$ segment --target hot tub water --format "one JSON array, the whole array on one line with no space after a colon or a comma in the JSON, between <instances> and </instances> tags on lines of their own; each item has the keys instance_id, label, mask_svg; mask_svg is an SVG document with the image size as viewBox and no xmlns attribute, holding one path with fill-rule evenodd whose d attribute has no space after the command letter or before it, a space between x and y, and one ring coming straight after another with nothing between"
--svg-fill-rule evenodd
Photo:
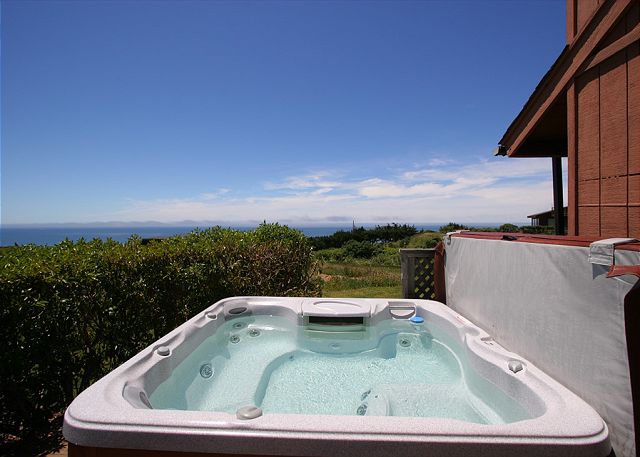
<instances>
[{"instance_id":1,"label":"hot tub water","mask_svg":"<svg viewBox=\"0 0 640 457\"><path fill-rule=\"evenodd\" d=\"M457 352L461 347L432 325L389 319L372 326L360 326L356 331L347 326L312 330L279 316L258 315L231 319L220 327L174 369L170 377L158 386L148 399L154 409L176 409L223 412L235 414L238 409L248 406L258 406L264 413L427 417L448 418L482 424L501 424L529 418L525 410L515 401L489 382L470 373L465 374L466 365Z\"/></svg>"}]
</instances>

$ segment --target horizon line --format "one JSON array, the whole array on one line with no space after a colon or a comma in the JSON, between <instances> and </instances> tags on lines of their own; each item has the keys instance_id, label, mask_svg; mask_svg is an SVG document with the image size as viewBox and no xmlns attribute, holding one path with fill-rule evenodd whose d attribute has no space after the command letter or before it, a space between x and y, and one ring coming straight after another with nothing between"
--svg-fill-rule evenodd
<instances>
[{"instance_id":1,"label":"horizon line","mask_svg":"<svg viewBox=\"0 0 640 457\"><path fill-rule=\"evenodd\" d=\"M164 222L156 221L113 221L71 222L14 223L0 223L0 228L70 228L79 227L94 228L117 227L125 228L142 227L185 227L246 226L257 226L264 223L298 227L336 227L341 226L388 225L393 224L418 226L423 225L433 225L454 223L466 225L471 224L512 224L516 225L529 224L531 221L466 221L462 220L440 221L369 221L357 222L345 220L341 221L228 221L206 221L185 220L181 221Z\"/></svg>"}]
</instances>

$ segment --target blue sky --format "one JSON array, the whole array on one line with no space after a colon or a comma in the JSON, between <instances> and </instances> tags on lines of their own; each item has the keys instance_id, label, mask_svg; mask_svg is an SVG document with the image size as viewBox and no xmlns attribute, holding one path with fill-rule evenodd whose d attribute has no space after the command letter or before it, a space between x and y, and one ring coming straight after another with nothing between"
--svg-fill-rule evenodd
<instances>
[{"instance_id":1,"label":"blue sky","mask_svg":"<svg viewBox=\"0 0 640 457\"><path fill-rule=\"evenodd\" d=\"M54 1L2 1L1 95L2 99L1 204L3 224L121 221L155 221L172 223L187 220L240 223L266 220L313 225L347 222L526 221L526 215L551 208L551 160L493 158L490 152L562 49L565 38L565 1L400 1Z\"/></svg>"}]
</instances>

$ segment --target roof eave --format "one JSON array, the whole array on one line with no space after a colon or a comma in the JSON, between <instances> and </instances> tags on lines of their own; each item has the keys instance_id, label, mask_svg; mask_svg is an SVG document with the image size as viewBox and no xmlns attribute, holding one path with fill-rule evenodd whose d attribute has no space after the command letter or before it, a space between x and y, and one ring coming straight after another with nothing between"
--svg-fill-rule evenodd
<instances>
[{"instance_id":1,"label":"roof eave","mask_svg":"<svg viewBox=\"0 0 640 457\"><path fill-rule=\"evenodd\" d=\"M567 144L566 117L563 121L564 125L557 124L558 116L552 109L566 112L566 93L574 77L586 68L594 57L594 51L613 26L621 19L635 0L606 0L599 6L588 23L570 45L566 46L537 86L520 112L512 122L499 142L499 148L506 151L509 157L547 157L567 155ZM544 135L549 132L553 132L552 136Z\"/></svg>"}]
</instances>

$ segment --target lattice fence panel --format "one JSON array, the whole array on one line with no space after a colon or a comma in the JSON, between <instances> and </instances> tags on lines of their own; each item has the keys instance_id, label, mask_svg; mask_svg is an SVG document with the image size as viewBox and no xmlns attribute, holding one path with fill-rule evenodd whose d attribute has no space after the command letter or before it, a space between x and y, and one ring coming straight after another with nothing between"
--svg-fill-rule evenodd
<instances>
[{"instance_id":1,"label":"lattice fence panel","mask_svg":"<svg viewBox=\"0 0 640 457\"><path fill-rule=\"evenodd\" d=\"M434 261L433 257L429 258L425 257L421 258L419 257L414 259L414 279L413 298L420 299L435 299L434 276Z\"/></svg>"},{"instance_id":2,"label":"lattice fence panel","mask_svg":"<svg viewBox=\"0 0 640 457\"><path fill-rule=\"evenodd\" d=\"M434 261L435 249L400 249L401 258L403 297L407 298L424 299L435 299L434 272Z\"/></svg>"}]
</instances>

